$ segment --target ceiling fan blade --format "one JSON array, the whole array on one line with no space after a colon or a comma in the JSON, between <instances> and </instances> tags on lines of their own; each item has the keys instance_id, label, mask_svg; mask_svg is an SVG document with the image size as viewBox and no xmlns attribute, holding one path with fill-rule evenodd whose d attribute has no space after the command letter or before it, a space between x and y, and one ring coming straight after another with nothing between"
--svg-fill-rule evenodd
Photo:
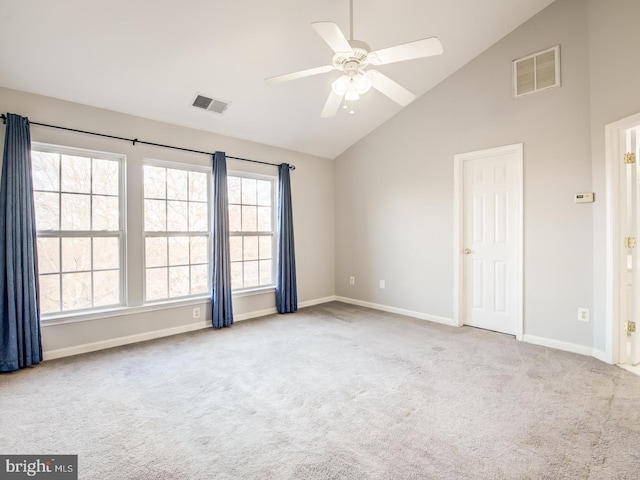
<instances>
[{"instance_id":1,"label":"ceiling fan blade","mask_svg":"<svg viewBox=\"0 0 640 480\"><path fill-rule=\"evenodd\" d=\"M332 22L316 22L311 24L312 26L321 37L330 47L335 53L349 53L353 51L351 46L346 38L336 24Z\"/></svg>"},{"instance_id":2,"label":"ceiling fan blade","mask_svg":"<svg viewBox=\"0 0 640 480\"><path fill-rule=\"evenodd\" d=\"M431 37L387 48L369 53L367 57L370 64L375 65L380 65L443 54L443 48L441 43L437 37Z\"/></svg>"},{"instance_id":3,"label":"ceiling fan blade","mask_svg":"<svg viewBox=\"0 0 640 480\"><path fill-rule=\"evenodd\" d=\"M295 72L272 77L265 79L265 83L269 85L283 82L301 78L314 75L328 72L334 70L335 67L331 65L325 65L327 66L322 66L304 70Z\"/></svg>"},{"instance_id":4,"label":"ceiling fan blade","mask_svg":"<svg viewBox=\"0 0 640 480\"><path fill-rule=\"evenodd\" d=\"M372 86L374 88L402 106L405 106L412 102L416 97L415 95L393 80L378 71L370 70L367 73L371 74L372 78Z\"/></svg>"},{"instance_id":5,"label":"ceiling fan blade","mask_svg":"<svg viewBox=\"0 0 640 480\"><path fill-rule=\"evenodd\" d=\"M332 89L321 113L321 118L329 118L334 116L342 103L343 95L336 94Z\"/></svg>"}]
</instances>

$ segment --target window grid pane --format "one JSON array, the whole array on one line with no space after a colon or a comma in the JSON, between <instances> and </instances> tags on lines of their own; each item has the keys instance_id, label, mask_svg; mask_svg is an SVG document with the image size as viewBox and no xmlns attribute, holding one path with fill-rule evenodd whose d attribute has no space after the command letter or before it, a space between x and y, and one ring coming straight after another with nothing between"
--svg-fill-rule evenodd
<instances>
[{"instance_id":1,"label":"window grid pane","mask_svg":"<svg viewBox=\"0 0 640 480\"><path fill-rule=\"evenodd\" d=\"M107 306L117 304L119 299L120 286L119 279L119 270L104 270L102 271L94 271L93 276L93 297L95 306Z\"/></svg>"},{"instance_id":2,"label":"window grid pane","mask_svg":"<svg viewBox=\"0 0 640 480\"><path fill-rule=\"evenodd\" d=\"M273 262L275 238L274 225L274 197L275 183L274 179L265 179L249 176L238 176L230 175L228 180L231 269L232 289L239 290L273 285L275 281L274 276Z\"/></svg>"},{"instance_id":3,"label":"window grid pane","mask_svg":"<svg viewBox=\"0 0 640 480\"><path fill-rule=\"evenodd\" d=\"M121 268L121 252L123 235L121 215L122 159L117 156L110 158L94 158L92 151L76 151L72 154L66 154L67 148L48 146L42 150L40 145L34 143L32 151L32 166L39 254L39 277L41 312L45 319L47 315L73 311L89 310L122 304L121 288L123 272Z\"/></svg>"},{"instance_id":4,"label":"window grid pane","mask_svg":"<svg viewBox=\"0 0 640 480\"><path fill-rule=\"evenodd\" d=\"M145 302L156 301L206 294L209 288L209 241L210 237L209 206L209 176L206 172L181 168L174 168L146 164L144 170L145 274Z\"/></svg>"}]
</instances>

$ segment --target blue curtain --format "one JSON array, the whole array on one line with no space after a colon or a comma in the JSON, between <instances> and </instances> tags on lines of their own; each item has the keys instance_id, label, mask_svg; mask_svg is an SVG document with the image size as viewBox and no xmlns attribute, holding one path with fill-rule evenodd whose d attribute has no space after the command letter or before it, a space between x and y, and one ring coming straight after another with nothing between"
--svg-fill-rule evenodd
<instances>
[{"instance_id":1,"label":"blue curtain","mask_svg":"<svg viewBox=\"0 0 640 480\"><path fill-rule=\"evenodd\" d=\"M37 254L37 236L36 232L31 165L31 151L30 128L28 119L14 114L8 114L7 118L0 190L0 283L0 371L5 372L12 371L38 364L42 361Z\"/></svg>"},{"instance_id":2,"label":"blue curtain","mask_svg":"<svg viewBox=\"0 0 640 480\"><path fill-rule=\"evenodd\" d=\"M297 311L297 292L295 258L294 237L289 164L284 163L279 166L278 214L278 232L279 236L276 293L276 305L278 313L291 313Z\"/></svg>"},{"instance_id":3,"label":"blue curtain","mask_svg":"<svg viewBox=\"0 0 640 480\"><path fill-rule=\"evenodd\" d=\"M226 156L224 152L215 152L213 159L213 253L212 306L212 322L213 328L221 328L230 326L233 322L232 295L230 269L230 256L229 233L227 176L226 161Z\"/></svg>"}]
</instances>

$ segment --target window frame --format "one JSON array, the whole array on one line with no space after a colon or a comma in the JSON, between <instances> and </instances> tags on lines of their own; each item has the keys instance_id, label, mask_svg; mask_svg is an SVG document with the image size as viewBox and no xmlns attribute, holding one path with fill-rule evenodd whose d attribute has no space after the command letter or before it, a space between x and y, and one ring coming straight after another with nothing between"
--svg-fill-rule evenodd
<instances>
[{"instance_id":1,"label":"window frame","mask_svg":"<svg viewBox=\"0 0 640 480\"><path fill-rule=\"evenodd\" d=\"M142 258L142 302L144 306L149 306L165 304L172 304L178 302L185 302L208 297L211 290L212 254L212 229L213 225L212 188L211 180L212 170L211 166L193 164L149 158L142 158L141 188L142 208L141 222ZM145 197L144 186L144 169L147 165L161 168L194 172L207 174L207 229L202 231L146 231L145 226L145 200L155 198ZM147 269L156 267L147 267L146 250L146 239L150 237L155 238L196 237L207 236L207 292L173 297L169 296L169 285L167 287L167 297L148 300L147 295ZM191 272L188 280L191 285ZM169 284L169 274L167 275L167 283ZM165 203L171 199L165 198ZM167 271L170 266L167 261ZM193 265L189 262L188 266Z\"/></svg>"},{"instance_id":2,"label":"window frame","mask_svg":"<svg viewBox=\"0 0 640 480\"><path fill-rule=\"evenodd\" d=\"M261 285L249 287L237 288L232 288L232 292L233 296L244 296L276 289L276 285L278 236L277 219L278 175L272 175L255 173L237 170L229 170L226 177L231 177L246 178L271 182L272 186L271 191L271 222L272 228L270 232L264 231L247 232L239 231L229 231L229 240L234 237L255 236L257 237L269 235L272 237L272 247L271 258L272 262L271 275L271 283L268 285ZM242 203L237 204L229 202L229 205L247 205ZM240 262L244 264L245 260Z\"/></svg>"},{"instance_id":3,"label":"window frame","mask_svg":"<svg viewBox=\"0 0 640 480\"><path fill-rule=\"evenodd\" d=\"M53 153L61 156L66 155L94 159L114 161L119 162L118 189L118 199L119 229L115 231L93 230L36 230L36 238L58 238L61 243L63 238L82 238L109 237L119 239L119 254L120 258L118 270L119 282L119 303L69 310L62 310L63 301L62 296L62 243L59 244L59 251L60 269L58 273L59 277L59 304L61 309L55 312L41 313L41 319L43 323L52 322L65 317L92 314L105 311L123 308L128 304L127 291L127 267L126 244L127 240L126 191L126 177L127 155L84 148L72 147L42 142L32 141L30 153L31 159L33 152ZM93 258L91 258L92 294L92 304L93 300L93 275L95 271L93 267ZM60 196L59 203L64 192L61 187L57 191ZM38 273L38 281L41 275L50 275ZM41 190L32 189L34 193ZM94 197L92 192L87 195Z\"/></svg>"}]
</instances>

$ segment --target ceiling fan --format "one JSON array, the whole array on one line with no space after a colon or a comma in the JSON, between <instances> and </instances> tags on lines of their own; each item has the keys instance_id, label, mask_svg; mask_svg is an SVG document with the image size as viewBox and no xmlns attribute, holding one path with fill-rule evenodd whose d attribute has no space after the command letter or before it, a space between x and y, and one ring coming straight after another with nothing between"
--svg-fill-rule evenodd
<instances>
[{"instance_id":1,"label":"ceiling fan","mask_svg":"<svg viewBox=\"0 0 640 480\"><path fill-rule=\"evenodd\" d=\"M371 52L370 47L364 42L353 39L353 0L350 0L350 40L346 39L339 27L334 22L316 22L311 25L334 52L331 64L268 78L264 81L269 85L337 70L343 74L332 83L329 96L321 113L322 118L334 117L341 104L345 108L369 91L372 87L402 106L406 106L416 98L414 94L377 70L364 70L370 65L381 65L442 54L443 49L438 37L426 38ZM349 113L354 113L353 107Z\"/></svg>"}]
</instances>

